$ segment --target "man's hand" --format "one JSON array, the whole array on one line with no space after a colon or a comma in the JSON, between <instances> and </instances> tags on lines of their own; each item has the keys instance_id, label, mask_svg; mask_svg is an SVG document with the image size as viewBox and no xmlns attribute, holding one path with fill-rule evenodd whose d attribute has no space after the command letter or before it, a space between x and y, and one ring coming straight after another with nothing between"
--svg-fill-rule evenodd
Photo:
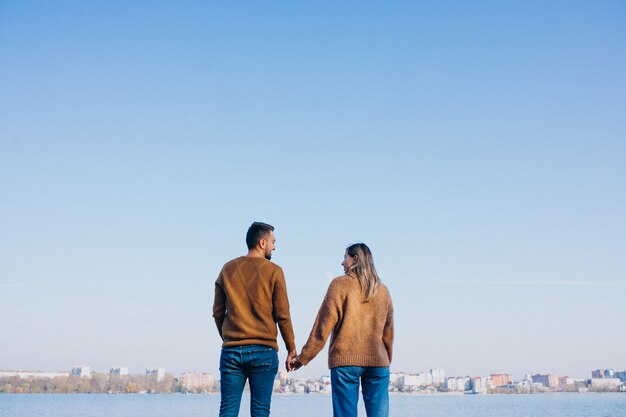
<instances>
[{"instance_id":1,"label":"man's hand","mask_svg":"<svg viewBox=\"0 0 626 417\"><path fill-rule=\"evenodd\" d=\"M288 372L295 371L299 369L302 365L300 361L297 356L297 352L295 350L290 352L289 351L285 364L286 368Z\"/></svg>"},{"instance_id":2,"label":"man's hand","mask_svg":"<svg viewBox=\"0 0 626 417\"><path fill-rule=\"evenodd\" d=\"M302 365L297 358L297 352L298 351L294 350L289 352L285 362L285 366L288 372L297 370L298 368L302 366ZM295 366L299 362L299 366L295 367Z\"/></svg>"},{"instance_id":3,"label":"man's hand","mask_svg":"<svg viewBox=\"0 0 626 417\"><path fill-rule=\"evenodd\" d=\"M297 355L296 356L296 357L290 361L290 365L291 371L295 371L299 369L299 368L303 366L302 362L299 359Z\"/></svg>"},{"instance_id":4,"label":"man's hand","mask_svg":"<svg viewBox=\"0 0 626 417\"><path fill-rule=\"evenodd\" d=\"M288 372L292 370L291 367L291 362L297 355L297 351L295 350L291 351L289 351L285 363L285 368L286 368Z\"/></svg>"}]
</instances>

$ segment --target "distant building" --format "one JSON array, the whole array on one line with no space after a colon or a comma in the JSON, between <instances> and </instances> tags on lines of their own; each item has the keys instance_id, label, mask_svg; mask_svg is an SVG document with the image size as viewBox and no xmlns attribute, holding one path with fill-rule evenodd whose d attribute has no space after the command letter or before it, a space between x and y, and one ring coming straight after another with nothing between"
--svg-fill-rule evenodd
<instances>
[{"instance_id":1,"label":"distant building","mask_svg":"<svg viewBox=\"0 0 626 417\"><path fill-rule=\"evenodd\" d=\"M421 372L417 374L418 384L420 386L429 386L433 384L432 374L430 372L426 373L425 372Z\"/></svg>"},{"instance_id":2,"label":"distant building","mask_svg":"<svg viewBox=\"0 0 626 417\"><path fill-rule=\"evenodd\" d=\"M282 385L286 384L286 383L289 378L288 372L284 369L283 370L282 368L278 370L277 379L278 379L280 384Z\"/></svg>"},{"instance_id":3,"label":"distant building","mask_svg":"<svg viewBox=\"0 0 626 417\"><path fill-rule=\"evenodd\" d=\"M414 388L425 385L423 378L418 374L404 374L401 379L402 383L401 384L402 388Z\"/></svg>"},{"instance_id":4,"label":"distant building","mask_svg":"<svg viewBox=\"0 0 626 417\"><path fill-rule=\"evenodd\" d=\"M493 386L503 386L510 385L512 382L512 378L510 374L491 374L491 378Z\"/></svg>"},{"instance_id":5,"label":"distant building","mask_svg":"<svg viewBox=\"0 0 626 417\"><path fill-rule=\"evenodd\" d=\"M457 377L456 380L457 391L465 391L470 389L469 384L470 386L470 378L468 377Z\"/></svg>"},{"instance_id":6,"label":"distant building","mask_svg":"<svg viewBox=\"0 0 626 417\"><path fill-rule=\"evenodd\" d=\"M592 378L598 379L605 378L617 378L621 380L626 382L626 371L622 370L604 369L598 369L593 371L592 372Z\"/></svg>"},{"instance_id":7,"label":"distant building","mask_svg":"<svg viewBox=\"0 0 626 417\"><path fill-rule=\"evenodd\" d=\"M448 391L458 391L462 392L470 389L469 384L470 377L448 377L444 385Z\"/></svg>"},{"instance_id":8,"label":"distant building","mask_svg":"<svg viewBox=\"0 0 626 417\"><path fill-rule=\"evenodd\" d=\"M188 390L195 389L209 388L213 387L214 381L213 375L211 373L201 372L187 372L185 373L181 373L180 376L179 381L182 387Z\"/></svg>"},{"instance_id":9,"label":"distant building","mask_svg":"<svg viewBox=\"0 0 626 417\"><path fill-rule=\"evenodd\" d=\"M486 379L481 377L472 377L470 380L470 388L473 393L484 393L486 389Z\"/></svg>"},{"instance_id":10,"label":"distant building","mask_svg":"<svg viewBox=\"0 0 626 417\"><path fill-rule=\"evenodd\" d=\"M91 377L90 371L90 367L85 365L77 365L72 368L71 373L74 376L89 378Z\"/></svg>"},{"instance_id":11,"label":"distant building","mask_svg":"<svg viewBox=\"0 0 626 417\"><path fill-rule=\"evenodd\" d=\"M593 371L592 372L592 378L600 379L603 378L614 378L615 376L615 371L612 369L598 369Z\"/></svg>"},{"instance_id":12,"label":"distant building","mask_svg":"<svg viewBox=\"0 0 626 417\"><path fill-rule=\"evenodd\" d=\"M431 384L435 386L440 386L444 384L445 382L445 371L442 369L436 368L432 368L434 369L430 369L429 373L431 381Z\"/></svg>"},{"instance_id":13,"label":"distant building","mask_svg":"<svg viewBox=\"0 0 626 417\"><path fill-rule=\"evenodd\" d=\"M147 368L146 371L146 376L152 377L156 378L157 381L161 381L164 380L165 374L165 369L163 368Z\"/></svg>"},{"instance_id":14,"label":"distant building","mask_svg":"<svg viewBox=\"0 0 626 417\"><path fill-rule=\"evenodd\" d=\"M404 374L400 372L391 372L390 375L390 384L394 384L400 380L403 376Z\"/></svg>"},{"instance_id":15,"label":"distant building","mask_svg":"<svg viewBox=\"0 0 626 417\"><path fill-rule=\"evenodd\" d=\"M573 378L566 376L562 377L559 377L559 385L562 387L572 386L575 385Z\"/></svg>"},{"instance_id":16,"label":"distant building","mask_svg":"<svg viewBox=\"0 0 626 417\"><path fill-rule=\"evenodd\" d=\"M396 372L390 374L390 385L391 385L400 390L414 390L421 387L425 387L432 384L432 375L428 373L421 372L417 374L401 373L394 373Z\"/></svg>"},{"instance_id":17,"label":"distant building","mask_svg":"<svg viewBox=\"0 0 626 417\"><path fill-rule=\"evenodd\" d=\"M545 387L550 388L557 388L559 385L559 379L557 375L550 374L540 375L542 374L537 374L532 376L532 380L534 384L535 383L541 384Z\"/></svg>"},{"instance_id":18,"label":"distant building","mask_svg":"<svg viewBox=\"0 0 626 417\"><path fill-rule=\"evenodd\" d=\"M448 391L457 391L457 382L456 378L451 377L446 380L445 387Z\"/></svg>"},{"instance_id":19,"label":"distant building","mask_svg":"<svg viewBox=\"0 0 626 417\"><path fill-rule=\"evenodd\" d=\"M622 386L622 381L618 378L608 378L591 378L591 387L598 389L617 389L621 384Z\"/></svg>"},{"instance_id":20,"label":"distant building","mask_svg":"<svg viewBox=\"0 0 626 417\"><path fill-rule=\"evenodd\" d=\"M109 373L111 375L124 376L128 376L128 369L127 367L117 366L113 366L115 367L111 367Z\"/></svg>"},{"instance_id":21,"label":"distant building","mask_svg":"<svg viewBox=\"0 0 626 417\"><path fill-rule=\"evenodd\" d=\"M523 379L513 383L513 386L523 390L527 390L534 385L533 384L532 380L529 375L527 375ZM540 384L539 384L542 388L544 386Z\"/></svg>"},{"instance_id":22,"label":"distant building","mask_svg":"<svg viewBox=\"0 0 626 417\"><path fill-rule=\"evenodd\" d=\"M305 393L319 393L320 391L320 386L317 384L309 384L305 386Z\"/></svg>"}]
</instances>

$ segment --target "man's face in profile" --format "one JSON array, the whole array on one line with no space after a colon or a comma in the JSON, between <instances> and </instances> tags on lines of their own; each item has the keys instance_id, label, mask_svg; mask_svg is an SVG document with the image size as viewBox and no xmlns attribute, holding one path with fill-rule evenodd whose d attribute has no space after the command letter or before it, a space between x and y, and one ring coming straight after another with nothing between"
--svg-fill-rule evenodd
<instances>
[{"instance_id":1,"label":"man's face in profile","mask_svg":"<svg viewBox=\"0 0 626 417\"><path fill-rule=\"evenodd\" d=\"M265 242L265 250L264 255L267 260L271 260L272 253L275 249L275 240L276 242L275 236L273 231L269 231L271 232L264 238Z\"/></svg>"}]
</instances>

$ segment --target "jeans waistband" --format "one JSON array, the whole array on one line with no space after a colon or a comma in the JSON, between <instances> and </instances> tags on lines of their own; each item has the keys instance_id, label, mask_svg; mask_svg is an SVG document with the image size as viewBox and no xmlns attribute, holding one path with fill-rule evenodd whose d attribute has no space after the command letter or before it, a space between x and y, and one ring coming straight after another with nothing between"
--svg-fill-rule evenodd
<instances>
[{"instance_id":1,"label":"jeans waistband","mask_svg":"<svg viewBox=\"0 0 626 417\"><path fill-rule=\"evenodd\" d=\"M263 351L264 350L271 351L275 350L272 347L264 345L260 345L256 344L254 345L246 345L232 346L224 347L223 346L222 351L231 351L238 352L252 350L259 350Z\"/></svg>"}]
</instances>

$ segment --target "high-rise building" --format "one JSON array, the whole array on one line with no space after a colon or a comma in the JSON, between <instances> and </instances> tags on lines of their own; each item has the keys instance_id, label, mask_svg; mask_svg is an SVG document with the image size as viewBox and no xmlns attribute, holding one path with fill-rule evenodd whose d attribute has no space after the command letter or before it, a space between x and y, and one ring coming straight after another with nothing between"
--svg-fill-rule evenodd
<instances>
[{"instance_id":1,"label":"high-rise building","mask_svg":"<svg viewBox=\"0 0 626 417\"><path fill-rule=\"evenodd\" d=\"M470 389L470 378L468 377L457 377L457 390L460 391L465 391Z\"/></svg>"},{"instance_id":2,"label":"high-rise building","mask_svg":"<svg viewBox=\"0 0 626 417\"><path fill-rule=\"evenodd\" d=\"M481 377L472 377L470 380L470 389L471 389L473 393L484 393L486 390L487 382L485 378Z\"/></svg>"},{"instance_id":3,"label":"high-rise building","mask_svg":"<svg viewBox=\"0 0 626 417\"><path fill-rule=\"evenodd\" d=\"M421 378L419 374L405 374L404 376L403 374L402 384L403 388L413 387L417 387L425 385L425 381Z\"/></svg>"},{"instance_id":4,"label":"high-rise building","mask_svg":"<svg viewBox=\"0 0 626 417\"><path fill-rule=\"evenodd\" d=\"M164 380L165 374L165 369L163 368L147 368L146 371L146 376L154 377L157 381L161 381Z\"/></svg>"},{"instance_id":5,"label":"high-rise building","mask_svg":"<svg viewBox=\"0 0 626 417\"><path fill-rule=\"evenodd\" d=\"M435 386L439 386L444 384L445 382L445 371L442 369L436 368L432 368L434 369L430 369L429 374L431 378L431 382L430 383Z\"/></svg>"},{"instance_id":6,"label":"high-rise building","mask_svg":"<svg viewBox=\"0 0 626 417\"><path fill-rule=\"evenodd\" d=\"M624 371L617 371L613 369L598 369L593 371L592 372L592 378L600 379L603 378L619 378L618 374L626 372Z\"/></svg>"},{"instance_id":7,"label":"high-rise building","mask_svg":"<svg viewBox=\"0 0 626 417\"><path fill-rule=\"evenodd\" d=\"M559 386L559 379L557 375L549 374L542 375L540 374L535 374L537 375L532 375L532 379L533 383L539 383L541 384L545 387L551 388L555 388Z\"/></svg>"},{"instance_id":8,"label":"high-rise building","mask_svg":"<svg viewBox=\"0 0 626 417\"><path fill-rule=\"evenodd\" d=\"M179 380L182 387L188 390L192 389L205 388L209 388L213 387L214 381L212 373L200 372L187 372L185 373L181 373Z\"/></svg>"},{"instance_id":9,"label":"high-rise building","mask_svg":"<svg viewBox=\"0 0 626 417\"><path fill-rule=\"evenodd\" d=\"M90 371L90 367L85 365L77 365L72 368L71 374L74 376L89 378L91 377Z\"/></svg>"},{"instance_id":10,"label":"high-rise building","mask_svg":"<svg viewBox=\"0 0 626 417\"><path fill-rule=\"evenodd\" d=\"M603 370L597 369L599 370L593 370L592 373L592 378L599 379L604 377Z\"/></svg>"},{"instance_id":11,"label":"high-rise building","mask_svg":"<svg viewBox=\"0 0 626 417\"><path fill-rule=\"evenodd\" d=\"M460 390L457 388L457 378L453 377L451 377L446 379L445 388L449 391L456 391Z\"/></svg>"},{"instance_id":12,"label":"high-rise building","mask_svg":"<svg viewBox=\"0 0 626 417\"><path fill-rule=\"evenodd\" d=\"M491 376L492 384L496 386L501 386L510 385L512 382L512 378L510 374L491 374Z\"/></svg>"},{"instance_id":13,"label":"high-rise building","mask_svg":"<svg viewBox=\"0 0 626 417\"><path fill-rule=\"evenodd\" d=\"M109 374L111 375L124 376L128 376L128 368L126 367L118 366L114 366L110 368Z\"/></svg>"}]
</instances>

